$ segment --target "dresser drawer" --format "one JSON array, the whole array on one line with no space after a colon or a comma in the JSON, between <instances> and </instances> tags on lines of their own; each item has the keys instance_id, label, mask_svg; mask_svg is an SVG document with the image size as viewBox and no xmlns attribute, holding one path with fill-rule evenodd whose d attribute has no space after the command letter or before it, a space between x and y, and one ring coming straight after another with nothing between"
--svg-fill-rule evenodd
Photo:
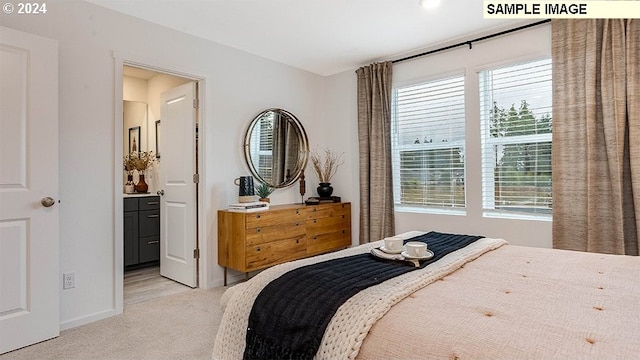
<instances>
[{"instance_id":1,"label":"dresser drawer","mask_svg":"<svg viewBox=\"0 0 640 360\"><path fill-rule=\"evenodd\" d=\"M138 199L139 201L138 206L140 211L141 210L153 210L160 209L160 197L158 196L150 196L148 197L143 197Z\"/></svg>"},{"instance_id":2,"label":"dresser drawer","mask_svg":"<svg viewBox=\"0 0 640 360\"><path fill-rule=\"evenodd\" d=\"M317 235L307 237L307 255L314 255L322 253L341 248L345 248L351 245L351 237L350 228L347 228Z\"/></svg>"},{"instance_id":3,"label":"dresser drawer","mask_svg":"<svg viewBox=\"0 0 640 360\"><path fill-rule=\"evenodd\" d=\"M156 236L160 236L160 210L146 210L144 211L139 211L138 215L139 227L139 237Z\"/></svg>"},{"instance_id":4,"label":"dresser drawer","mask_svg":"<svg viewBox=\"0 0 640 360\"><path fill-rule=\"evenodd\" d=\"M347 214L343 215L330 217L307 220L306 225L306 230L308 235L311 236L332 232L337 230L350 229L350 217Z\"/></svg>"},{"instance_id":5,"label":"dresser drawer","mask_svg":"<svg viewBox=\"0 0 640 360\"><path fill-rule=\"evenodd\" d=\"M160 258L160 240L159 236L152 236L148 237L140 238L139 245L139 262L141 263L153 261L158 261Z\"/></svg>"},{"instance_id":6,"label":"dresser drawer","mask_svg":"<svg viewBox=\"0 0 640 360\"><path fill-rule=\"evenodd\" d=\"M297 219L296 221L278 225L252 228L253 229L247 229L246 238L246 245L249 246L257 245L289 238L299 238L304 237L306 232L305 223L302 219Z\"/></svg>"},{"instance_id":7,"label":"dresser drawer","mask_svg":"<svg viewBox=\"0 0 640 360\"><path fill-rule=\"evenodd\" d=\"M254 246L246 246L246 271L251 271L296 259L306 256L306 244L305 239L287 239Z\"/></svg>"},{"instance_id":8,"label":"dresser drawer","mask_svg":"<svg viewBox=\"0 0 640 360\"><path fill-rule=\"evenodd\" d=\"M246 215L246 228L250 229L269 226L278 225L289 223L294 223L297 221L303 222L305 218L304 214L305 214L304 208L296 208L292 209L275 211L270 211L258 212Z\"/></svg>"},{"instance_id":9,"label":"dresser drawer","mask_svg":"<svg viewBox=\"0 0 640 360\"><path fill-rule=\"evenodd\" d=\"M346 215L350 214L350 208L349 204L330 204L332 205L318 206L314 206L307 209L307 218L322 218L335 216Z\"/></svg>"}]
</instances>

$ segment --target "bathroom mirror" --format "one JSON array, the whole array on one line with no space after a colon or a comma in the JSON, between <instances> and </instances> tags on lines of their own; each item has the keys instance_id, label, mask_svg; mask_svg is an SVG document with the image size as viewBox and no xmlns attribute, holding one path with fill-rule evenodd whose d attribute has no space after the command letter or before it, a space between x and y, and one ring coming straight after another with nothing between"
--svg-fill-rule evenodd
<instances>
[{"instance_id":1,"label":"bathroom mirror","mask_svg":"<svg viewBox=\"0 0 640 360\"><path fill-rule=\"evenodd\" d=\"M123 100L123 154L125 155L134 152L139 152L148 151L148 128L147 124L148 110L148 106L146 102L131 101Z\"/></svg>"},{"instance_id":2,"label":"bathroom mirror","mask_svg":"<svg viewBox=\"0 0 640 360\"><path fill-rule=\"evenodd\" d=\"M297 180L305 167L308 157L308 140L303 126L295 116L286 110L272 108L262 112L255 117L250 124L245 134L244 147L245 159L253 175L261 182L277 188L289 186Z\"/></svg>"}]
</instances>

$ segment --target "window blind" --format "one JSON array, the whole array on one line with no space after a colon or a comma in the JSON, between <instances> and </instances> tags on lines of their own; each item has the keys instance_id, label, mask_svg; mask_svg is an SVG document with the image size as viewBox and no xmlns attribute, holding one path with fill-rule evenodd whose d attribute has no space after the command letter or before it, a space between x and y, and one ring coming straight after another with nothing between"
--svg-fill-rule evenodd
<instances>
[{"instance_id":1,"label":"window blind","mask_svg":"<svg viewBox=\"0 0 640 360\"><path fill-rule=\"evenodd\" d=\"M250 142L250 151L252 159L257 159L257 170L261 175L264 180L268 182L272 181L272 157L273 141L273 113L268 117L264 116L253 129L252 138L258 140Z\"/></svg>"},{"instance_id":2,"label":"window blind","mask_svg":"<svg viewBox=\"0 0 640 360\"><path fill-rule=\"evenodd\" d=\"M479 73L482 140L483 206L484 211L532 214L551 214L552 205L551 188L551 171L552 91L551 85L552 77L551 59L545 59L484 70Z\"/></svg>"},{"instance_id":3,"label":"window blind","mask_svg":"<svg viewBox=\"0 0 640 360\"><path fill-rule=\"evenodd\" d=\"M458 75L413 85L395 88L393 92L392 113L392 148L395 203L423 207L452 208L462 208L466 207L465 192L465 167L464 156L465 136L464 75Z\"/></svg>"}]
</instances>

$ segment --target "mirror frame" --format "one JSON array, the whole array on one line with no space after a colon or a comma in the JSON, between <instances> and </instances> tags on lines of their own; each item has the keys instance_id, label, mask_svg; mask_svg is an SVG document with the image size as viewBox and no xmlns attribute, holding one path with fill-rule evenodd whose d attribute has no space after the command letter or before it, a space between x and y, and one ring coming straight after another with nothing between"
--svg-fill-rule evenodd
<instances>
[{"instance_id":1,"label":"mirror frame","mask_svg":"<svg viewBox=\"0 0 640 360\"><path fill-rule=\"evenodd\" d=\"M245 160L253 176L256 177L259 182L268 184L270 186L276 188L282 188L290 186L301 177L300 176L306 167L309 155L309 147L308 138L305 130L300 121L291 113L283 109L277 108L270 108L261 112L252 120L245 133L243 146L244 150ZM262 176L260 175L251 158L250 148L251 136L255 127L263 116L270 112L275 112L280 114L286 116L296 129L300 135L298 138L300 146L299 155L296 166L297 171L290 176L289 180L279 184L273 184L266 182Z\"/></svg>"}]
</instances>

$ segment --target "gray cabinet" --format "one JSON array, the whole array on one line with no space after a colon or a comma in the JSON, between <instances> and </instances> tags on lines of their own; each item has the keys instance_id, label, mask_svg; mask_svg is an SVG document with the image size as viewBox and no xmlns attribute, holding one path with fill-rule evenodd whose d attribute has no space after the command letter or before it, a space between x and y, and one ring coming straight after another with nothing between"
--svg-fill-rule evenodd
<instances>
[{"instance_id":1,"label":"gray cabinet","mask_svg":"<svg viewBox=\"0 0 640 360\"><path fill-rule=\"evenodd\" d=\"M159 261L160 257L160 201L159 196L148 196L144 197L132 197L124 199L124 267L137 267Z\"/></svg>"}]
</instances>

